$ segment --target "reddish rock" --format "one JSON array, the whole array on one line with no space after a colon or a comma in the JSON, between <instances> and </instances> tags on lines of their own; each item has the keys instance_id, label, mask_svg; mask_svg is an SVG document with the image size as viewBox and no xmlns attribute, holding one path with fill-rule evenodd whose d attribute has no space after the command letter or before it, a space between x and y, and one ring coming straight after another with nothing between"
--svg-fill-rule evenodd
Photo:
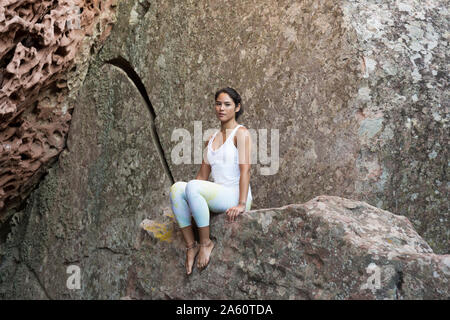
<instances>
[{"instance_id":1,"label":"reddish rock","mask_svg":"<svg viewBox=\"0 0 450 320\"><path fill-rule=\"evenodd\" d=\"M84 79L76 73L86 61L77 58L89 51L92 42L102 42L111 30L111 10L115 5L116 0L95 1L67 0L52 1L48 0L37 1L27 0L5 0L0 3L0 181L0 225L11 215L5 213L7 209L18 205L26 196L59 153L64 149L73 107L64 102L69 93L67 80L76 75L79 82ZM95 32L95 25L100 32Z\"/></svg>"}]
</instances>

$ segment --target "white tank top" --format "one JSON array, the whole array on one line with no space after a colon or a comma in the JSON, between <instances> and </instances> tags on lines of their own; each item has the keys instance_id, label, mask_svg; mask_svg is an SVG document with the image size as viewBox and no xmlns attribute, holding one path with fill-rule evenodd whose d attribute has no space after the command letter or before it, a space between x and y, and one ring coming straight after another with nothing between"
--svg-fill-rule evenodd
<instances>
[{"instance_id":1,"label":"white tank top","mask_svg":"<svg viewBox=\"0 0 450 320\"><path fill-rule=\"evenodd\" d=\"M212 142L217 134L220 130L215 133L208 143L207 157L211 167L211 172L214 182L225 186L239 188L240 174L238 150L234 144L234 139L233 138L238 128L243 125L237 125L223 144L216 150L212 150ZM251 188L249 183L248 200L252 199Z\"/></svg>"}]
</instances>

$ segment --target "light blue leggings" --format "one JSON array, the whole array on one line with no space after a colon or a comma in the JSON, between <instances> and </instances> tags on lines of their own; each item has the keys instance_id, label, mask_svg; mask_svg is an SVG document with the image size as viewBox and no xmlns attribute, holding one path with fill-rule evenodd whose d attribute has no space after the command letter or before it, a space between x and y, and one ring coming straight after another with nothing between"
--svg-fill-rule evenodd
<instances>
[{"instance_id":1,"label":"light blue leggings","mask_svg":"<svg viewBox=\"0 0 450 320\"><path fill-rule=\"evenodd\" d=\"M180 227L183 228L191 225L191 213L198 227L202 227L209 226L210 214L210 210L213 212L223 212L232 207L238 205L239 199L239 186L235 187L227 187L210 181L194 179L187 182L179 181L173 184L170 189L170 199L172 210ZM252 199L247 199L246 211L250 210Z\"/></svg>"}]
</instances>

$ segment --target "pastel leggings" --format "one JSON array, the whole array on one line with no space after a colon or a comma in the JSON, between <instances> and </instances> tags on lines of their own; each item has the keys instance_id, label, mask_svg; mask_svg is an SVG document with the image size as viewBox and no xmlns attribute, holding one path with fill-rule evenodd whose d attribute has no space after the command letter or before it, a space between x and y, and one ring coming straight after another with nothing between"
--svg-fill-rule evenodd
<instances>
[{"instance_id":1,"label":"pastel leggings","mask_svg":"<svg viewBox=\"0 0 450 320\"><path fill-rule=\"evenodd\" d=\"M180 227L183 228L191 225L191 216L193 217L198 227L202 227L209 226L210 215L210 211L218 213L223 212L232 207L238 205L239 199L239 186L235 187L229 187L205 180L199 180L195 179L188 182L179 181L173 184L170 189L170 199L172 210ZM247 199L246 210L250 210L252 199Z\"/></svg>"}]
</instances>

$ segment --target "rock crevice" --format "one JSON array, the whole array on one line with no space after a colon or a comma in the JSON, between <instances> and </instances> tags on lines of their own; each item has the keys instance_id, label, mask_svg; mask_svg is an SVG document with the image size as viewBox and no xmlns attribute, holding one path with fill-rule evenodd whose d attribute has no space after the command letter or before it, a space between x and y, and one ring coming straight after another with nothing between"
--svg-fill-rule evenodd
<instances>
[{"instance_id":1,"label":"rock crevice","mask_svg":"<svg viewBox=\"0 0 450 320\"><path fill-rule=\"evenodd\" d=\"M169 167L167 159L166 160L164 149L159 138L159 137L155 123L156 118L156 114L147 92L147 91L139 76L129 62L123 57L120 56L115 58L108 60L106 62L119 68L123 70L134 84L140 93L146 104L150 113L151 117L151 122L150 124L152 132L153 141L160 157L161 163L163 167L165 172L172 184L175 182Z\"/></svg>"}]
</instances>

